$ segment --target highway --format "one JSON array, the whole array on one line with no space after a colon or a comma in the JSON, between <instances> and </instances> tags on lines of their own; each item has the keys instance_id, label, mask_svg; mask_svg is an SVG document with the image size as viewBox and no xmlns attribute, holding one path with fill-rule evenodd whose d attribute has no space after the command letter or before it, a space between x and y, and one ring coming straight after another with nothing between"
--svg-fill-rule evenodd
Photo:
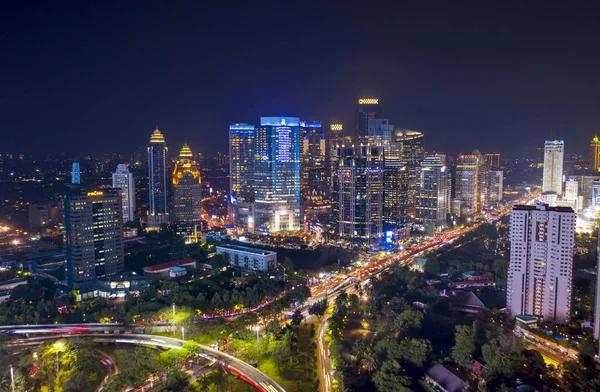
<instances>
[{"instance_id":1,"label":"highway","mask_svg":"<svg viewBox=\"0 0 600 392\"><path fill-rule=\"evenodd\" d=\"M0 331L25 336L24 338L20 337L8 343L9 346L17 347L28 345L36 345L49 340L68 338L86 338L98 343L108 343L131 344L145 346L167 348L182 348L185 341L178 339L163 336L128 333L124 334L116 333L104 333L108 330L113 330L118 325L86 324L74 324L62 325L15 326L1 327ZM214 349L210 347L199 345L200 351L197 355L212 361L235 374L261 392L286 392L283 388L259 370L232 356ZM28 334L51 333L51 335L29 337Z\"/></svg>"},{"instance_id":2,"label":"highway","mask_svg":"<svg viewBox=\"0 0 600 392\"><path fill-rule=\"evenodd\" d=\"M408 250L403 251L380 260L374 258L361 268L348 275L354 277L362 286L371 276L378 276L389 270L392 265L398 263L405 266L411 263L414 257L418 257L426 254L454 241L484 224L489 223L509 213L514 204L528 204L540 195L536 191L513 203L509 203L502 208L496 211L496 217L492 216L465 228L457 228L443 233ZM318 330L317 338L320 382L320 389L324 392L329 392L333 390L332 383L332 368L328 346L325 340L328 324L326 315ZM354 285L349 282L345 284L336 283L332 289L328 288L324 291L311 297L308 302L314 303L328 296L330 305L341 291L347 289L347 294L354 293ZM308 317L307 310L304 316Z\"/></svg>"}]
</instances>

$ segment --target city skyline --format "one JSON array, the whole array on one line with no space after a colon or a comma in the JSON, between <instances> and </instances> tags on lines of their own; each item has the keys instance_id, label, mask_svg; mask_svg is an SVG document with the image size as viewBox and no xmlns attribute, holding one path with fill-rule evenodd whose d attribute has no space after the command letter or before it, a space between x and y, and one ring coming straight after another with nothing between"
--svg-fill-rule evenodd
<instances>
[{"instance_id":1,"label":"city skyline","mask_svg":"<svg viewBox=\"0 0 600 392\"><path fill-rule=\"evenodd\" d=\"M2 15L4 64L2 102L5 112L0 127L12 136L5 141L6 151L44 153L57 148L67 153L81 150L80 130L105 136L84 147L91 153L114 151L128 152L142 145L143 136L156 124L176 146L188 142L195 151L226 150L229 123L252 120L261 115L302 113L304 119L343 124L346 130L354 132L355 102L361 97L378 97L383 116L398 126L429 134L428 148L454 155L478 148L503 153L526 150L535 140L570 137L567 152L583 152L600 126L595 110L598 54L588 49L598 29L593 16L597 6L545 5L542 14L536 5L502 4L491 12L482 4L469 7L467 12L440 2L438 8L419 5L389 5L367 16L356 7L282 5L268 10L240 7L227 9L219 5L174 9L169 6L145 8L143 14L133 5L96 5L93 12L82 4L64 9L19 3L7 6ZM267 66L260 60L267 47L311 53L307 56L279 57ZM290 29L283 35L267 22L286 14L291 25L301 24L309 29ZM215 25L240 18L227 29L214 29ZM33 46L26 56L21 48L30 42ZM311 91L311 95L287 93L293 91ZM119 137L118 146L110 141Z\"/></svg>"}]
</instances>

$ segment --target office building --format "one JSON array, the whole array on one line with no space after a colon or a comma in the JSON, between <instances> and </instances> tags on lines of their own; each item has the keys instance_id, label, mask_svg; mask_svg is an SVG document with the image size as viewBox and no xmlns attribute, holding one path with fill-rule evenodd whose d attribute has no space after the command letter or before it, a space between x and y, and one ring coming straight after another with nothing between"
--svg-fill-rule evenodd
<instances>
[{"instance_id":1,"label":"office building","mask_svg":"<svg viewBox=\"0 0 600 392\"><path fill-rule=\"evenodd\" d=\"M500 202L503 198L503 170L491 170L489 173L490 177L489 184L489 200L490 204L496 203Z\"/></svg>"},{"instance_id":2,"label":"office building","mask_svg":"<svg viewBox=\"0 0 600 392\"><path fill-rule=\"evenodd\" d=\"M500 154L496 153L489 153L483 155L483 158L486 164L489 168L489 169L493 171L498 170L501 168L500 163Z\"/></svg>"},{"instance_id":3,"label":"office building","mask_svg":"<svg viewBox=\"0 0 600 392\"><path fill-rule=\"evenodd\" d=\"M327 169L327 147L325 135L323 130L322 123L318 121L301 121L300 126L301 144L300 149L301 171L301 199L304 212L309 216L314 216L324 214L329 214L331 205L330 199L329 173Z\"/></svg>"},{"instance_id":4,"label":"office building","mask_svg":"<svg viewBox=\"0 0 600 392\"><path fill-rule=\"evenodd\" d=\"M167 179L167 158L168 150L164 136L157 128L151 136L149 145L147 149L148 155L149 185L149 208L147 222L149 226L153 227L169 223Z\"/></svg>"},{"instance_id":5,"label":"office building","mask_svg":"<svg viewBox=\"0 0 600 392\"><path fill-rule=\"evenodd\" d=\"M572 175L567 178L567 183L570 181L576 181L578 186L578 198L580 198L579 210L584 209L589 207L592 203L593 193L594 181L600 180L600 175Z\"/></svg>"},{"instance_id":6,"label":"office building","mask_svg":"<svg viewBox=\"0 0 600 392\"><path fill-rule=\"evenodd\" d=\"M424 158L424 134L416 131L400 128L396 128L394 139L390 148L391 154L399 154L403 173L400 174L404 177L400 181L399 196L400 194L400 222L407 222L415 218L415 204L417 187L418 173L421 163ZM394 149L398 149L398 153L394 153Z\"/></svg>"},{"instance_id":7,"label":"office building","mask_svg":"<svg viewBox=\"0 0 600 392\"><path fill-rule=\"evenodd\" d=\"M292 117L262 117L260 126L255 127L254 156L254 167L255 229L258 233L265 234L283 231L293 231L301 229L300 192L300 122L298 118Z\"/></svg>"},{"instance_id":8,"label":"office building","mask_svg":"<svg viewBox=\"0 0 600 392\"><path fill-rule=\"evenodd\" d=\"M70 286L93 284L95 279L120 273L123 269L124 263L122 202L121 190L112 188L83 190L78 186L70 186L64 198L66 263L67 267L67 279Z\"/></svg>"},{"instance_id":9,"label":"office building","mask_svg":"<svg viewBox=\"0 0 600 392\"><path fill-rule=\"evenodd\" d=\"M564 197L565 201L569 203L577 213L582 209L579 202L579 193L578 195L579 188L578 181L574 178L569 178L565 183L565 193Z\"/></svg>"},{"instance_id":10,"label":"office building","mask_svg":"<svg viewBox=\"0 0 600 392\"><path fill-rule=\"evenodd\" d=\"M448 212L447 207L448 200L447 195L448 191L447 186L448 182L447 175L448 172L446 166L442 164L440 157L435 156L431 156L424 159L420 165L419 174L418 187L416 197L416 220L426 226L431 226L438 229L445 226Z\"/></svg>"},{"instance_id":11,"label":"office building","mask_svg":"<svg viewBox=\"0 0 600 392\"><path fill-rule=\"evenodd\" d=\"M594 180L593 183L593 194L592 198L591 207L597 210L600 210L600 180Z\"/></svg>"},{"instance_id":12,"label":"office building","mask_svg":"<svg viewBox=\"0 0 600 392\"><path fill-rule=\"evenodd\" d=\"M134 221L135 205L135 187L132 174L129 170L126 164L118 164L116 171L112 175L112 186L121 190L122 202L123 222L125 223L130 221Z\"/></svg>"},{"instance_id":13,"label":"office building","mask_svg":"<svg viewBox=\"0 0 600 392\"><path fill-rule=\"evenodd\" d=\"M598 234L597 259L597 266L595 300L594 323L594 339L599 341L599 349L600 347L600 228Z\"/></svg>"},{"instance_id":14,"label":"office building","mask_svg":"<svg viewBox=\"0 0 600 392\"><path fill-rule=\"evenodd\" d=\"M200 223L202 211L202 192L200 170L197 164L193 159L193 155L192 151L188 145L184 144L175 165L172 176L173 192L173 214L172 221L177 224L188 224L191 230L194 224Z\"/></svg>"},{"instance_id":15,"label":"office building","mask_svg":"<svg viewBox=\"0 0 600 392\"><path fill-rule=\"evenodd\" d=\"M571 207L552 207L540 203L535 206L515 205L511 213L510 228L510 239L511 245L507 292L507 307L509 314L513 317L520 315L531 315L541 317L547 322L558 324L567 324L570 318L571 310L573 256L576 216Z\"/></svg>"},{"instance_id":16,"label":"office building","mask_svg":"<svg viewBox=\"0 0 600 392\"><path fill-rule=\"evenodd\" d=\"M389 149L394 136L395 126L391 124L388 119L377 118L373 119L368 119L368 143L375 146L380 146L384 147L384 153L386 156Z\"/></svg>"},{"instance_id":17,"label":"office building","mask_svg":"<svg viewBox=\"0 0 600 392\"><path fill-rule=\"evenodd\" d=\"M355 133L354 142L359 143L365 143L368 138L368 134L369 120L382 118L381 109L379 105L379 100L376 98L362 98L358 100L358 105L356 110L355 129Z\"/></svg>"},{"instance_id":18,"label":"office building","mask_svg":"<svg viewBox=\"0 0 600 392\"><path fill-rule=\"evenodd\" d=\"M264 272L275 270L277 266L277 252L266 250L242 246L236 245L222 245L216 247L216 251L217 255L223 255L232 267L240 268L244 270L248 270Z\"/></svg>"},{"instance_id":19,"label":"office building","mask_svg":"<svg viewBox=\"0 0 600 392\"><path fill-rule=\"evenodd\" d=\"M63 207L61 201L50 201L52 202L38 203L33 203L29 205L29 225L33 228L38 228L52 226L57 224L63 220Z\"/></svg>"},{"instance_id":20,"label":"office building","mask_svg":"<svg viewBox=\"0 0 600 392\"><path fill-rule=\"evenodd\" d=\"M80 166L79 162L74 161L72 165L72 179L71 183L74 184L78 185L81 184L80 177Z\"/></svg>"},{"instance_id":21,"label":"office building","mask_svg":"<svg viewBox=\"0 0 600 392\"><path fill-rule=\"evenodd\" d=\"M232 124L229 128L229 153L230 175L230 193L236 199L253 200L253 190L252 186L254 169L254 142L255 126L242 123L240 124Z\"/></svg>"},{"instance_id":22,"label":"office building","mask_svg":"<svg viewBox=\"0 0 600 392\"><path fill-rule=\"evenodd\" d=\"M383 214L384 158L382 148L365 145L358 147L339 147L337 154L338 158L334 178L334 183L333 212L339 236L344 239L354 241L375 242L382 238L383 224Z\"/></svg>"},{"instance_id":23,"label":"office building","mask_svg":"<svg viewBox=\"0 0 600 392\"><path fill-rule=\"evenodd\" d=\"M544 154L543 179L542 192L553 192L558 196L562 196L563 167L564 155L564 140L557 140L549 141L545 141Z\"/></svg>"},{"instance_id":24,"label":"office building","mask_svg":"<svg viewBox=\"0 0 600 392\"><path fill-rule=\"evenodd\" d=\"M469 155L460 155L457 160L456 167L456 181L455 186L456 198L460 200L461 211L461 215L469 216L479 212L480 200L479 186L480 182L479 169L479 156L475 154L471 154Z\"/></svg>"},{"instance_id":25,"label":"office building","mask_svg":"<svg viewBox=\"0 0 600 392\"><path fill-rule=\"evenodd\" d=\"M593 165L594 171L599 172L600 172L600 139L596 136L594 136L590 146L592 147Z\"/></svg>"}]
</instances>

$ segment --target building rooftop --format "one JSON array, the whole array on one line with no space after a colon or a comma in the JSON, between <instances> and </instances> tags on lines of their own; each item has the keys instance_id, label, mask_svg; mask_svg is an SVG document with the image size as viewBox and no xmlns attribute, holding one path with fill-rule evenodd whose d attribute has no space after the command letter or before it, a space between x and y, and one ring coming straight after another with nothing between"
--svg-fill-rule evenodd
<instances>
[{"instance_id":1,"label":"building rooftop","mask_svg":"<svg viewBox=\"0 0 600 392\"><path fill-rule=\"evenodd\" d=\"M247 247L244 246L227 244L228 245L221 245L217 246L217 248L221 248L235 250L261 255L269 255L278 253L274 251L273 251L255 248Z\"/></svg>"},{"instance_id":2,"label":"building rooftop","mask_svg":"<svg viewBox=\"0 0 600 392\"><path fill-rule=\"evenodd\" d=\"M539 203L535 206L531 205L514 205L513 208L514 211L530 211L535 210L548 211L552 211L570 213L575 213L571 207L561 206L553 206L551 207L547 204L543 203Z\"/></svg>"},{"instance_id":3,"label":"building rooftop","mask_svg":"<svg viewBox=\"0 0 600 392\"><path fill-rule=\"evenodd\" d=\"M174 260L166 263L158 264L142 268L145 273L151 272L155 272L172 268L173 267L190 264L194 263L195 266L196 261L195 259L187 258L186 259Z\"/></svg>"},{"instance_id":4,"label":"building rooftop","mask_svg":"<svg viewBox=\"0 0 600 392\"><path fill-rule=\"evenodd\" d=\"M448 392L455 392L462 391L464 387L468 384L464 381L454 374L441 364L437 364L431 368L427 371L427 375Z\"/></svg>"}]
</instances>

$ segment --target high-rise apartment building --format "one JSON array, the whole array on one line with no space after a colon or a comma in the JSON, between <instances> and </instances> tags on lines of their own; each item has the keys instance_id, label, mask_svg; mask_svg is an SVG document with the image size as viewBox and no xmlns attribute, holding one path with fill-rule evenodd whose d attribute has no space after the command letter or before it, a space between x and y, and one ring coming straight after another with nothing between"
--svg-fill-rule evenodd
<instances>
[{"instance_id":1,"label":"high-rise apartment building","mask_svg":"<svg viewBox=\"0 0 600 392\"><path fill-rule=\"evenodd\" d=\"M66 262L67 266L67 278L69 286L77 286L93 283L96 278L114 275L122 271L124 264L123 226L121 190L112 188L83 190L77 186L70 186L64 198Z\"/></svg>"},{"instance_id":2,"label":"high-rise apartment building","mask_svg":"<svg viewBox=\"0 0 600 392\"><path fill-rule=\"evenodd\" d=\"M151 136L149 145L147 149L148 155L149 185L149 208L147 221L149 226L159 226L160 224L169 223L167 179L167 159L168 149L163 135L157 128Z\"/></svg>"},{"instance_id":3,"label":"high-rise apartment building","mask_svg":"<svg viewBox=\"0 0 600 392\"><path fill-rule=\"evenodd\" d=\"M116 171L112 175L112 184L113 188L121 189L123 221L125 223L134 220L135 204L135 188L132 174L129 170L126 164L118 164Z\"/></svg>"},{"instance_id":4,"label":"high-rise apartment building","mask_svg":"<svg viewBox=\"0 0 600 392\"><path fill-rule=\"evenodd\" d=\"M554 193L558 196L562 195L563 168L564 156L564 140L557 140L549 141L545 141L544 154L543 179L542 192L544 193L549 192Z\"/></svg>"},{"instance_id":5,"label":"high-rise apartment building","mask_svg":"<svg viewBox=\"0 0 600 392\"><path fill-rule=\"evenodd\" d=\"M254 184L255 206L254 214L255 220L255 230L260 233L272 233L282 231L292 231L301 229L300 192L300 123L299 118L291 117L261 117L261 125L255 128L254 155Z\"/></svg>"},{"instance_id":6,"label":"high-rise apartment building","mask_svg":"<svg viewBox=\"0 0 600 392\"><path fill-rule=\"evenodd\" d=\"M172 179L173 189L173 222L179 224L195 224L200 223L202 211L202 192L200 170L197 164L193 159L192 149L185 143L181 150L173 171Z\"/></svg>"},{"instance_id":7,"label":"high-rise apartment building","mask_svg":"<svg viewBox=\"0 0 600 392\"><path fill-rule=\"evenodd\" d=\"M448 200L447 194L448 176L447 178L448 171L445 165L443 165L439 156L431 156L425 158L422 162L419 169L419 174L418 187L416 197L416 220L426 225L432 225L436 228L441 228L445 226L448 212L447 208Z\"/></svg>"},{"instance_id":8,"label":"high-rise apartment building","mask_svg":"<svg viewBox=\"0 0 600 392\"><path fill-rule=\"evenodd\" d=\"M329 214L331 205L330 198L329 173L327 169L327 144L321 121L301 121L300 126L301 144L300 149L301 171L301 196L302 206L307 215Z\"/></svg>"},{"instance_id":9,"label":"high-rise apartment building","mask_svg":"<svg viewBox=\"0 0 600 392\"><path fill-rule=\"evenodd\" d=\"M475 154L469 155L461 155L457 158L456 167L456 180L455 185L456 199L460 199L461 215L467 216L472 215L479 211L480 202L479 183L480 185L479 167L479 156Z\"/></svg>"},{"instance_id":10,"label":"high-rise apartment building","mask_svg":"<svg viewBox=\"0 0 600 392\"><path fill-rule=\"evenodd\" d=\"M241 124L232 124L229 128L230 183L230 191L234 199L253 200L253 190L252 186L254 170L254 142L255 126L243 123Z\"/></svg>"},{"instance_id":11,"label":"high-rise apartment building","mask_svg":"<svg viewBox=\"0 0 600 392\"><path fill-rule=\"evenodd\" d=\"M552 207L541 203L534 206L515 205L511 213L510 230L510 239L511 245L507 292L507 308L510 316L525 315L532 315L541 317L547 322L558 324L565 324L569 322L571 311L573 255L576 215L570 207Z\"/></svg>"},{"instance_id":12,"label":"high-rise apartment building","mask_svg":"<svg viewBox=\"0 0 600 392\"><path fill-rule=\"evenodd\" d=\"M339 147L336 156L338 156L334 178L334 218L336 222L338 234L342 238L348 240L373 242L381 239L383 227L383 200L384 174L383 170L384 158L382 148L365 145L357 147Z\"/></svg>"},{"instance_id":13,"label":"high-rise apartment building","mask_svg":"<svg viewBox=\"0 0 600 392\"><path fill-rule=\"evenodd\" d=\"M376 98L362 98L358 100L358 104L356 112L355 139L356 143L366 142L368 135L369 120L382 118L381 108L379 105L379 100Z\"/></svg>"}]
</instances>

